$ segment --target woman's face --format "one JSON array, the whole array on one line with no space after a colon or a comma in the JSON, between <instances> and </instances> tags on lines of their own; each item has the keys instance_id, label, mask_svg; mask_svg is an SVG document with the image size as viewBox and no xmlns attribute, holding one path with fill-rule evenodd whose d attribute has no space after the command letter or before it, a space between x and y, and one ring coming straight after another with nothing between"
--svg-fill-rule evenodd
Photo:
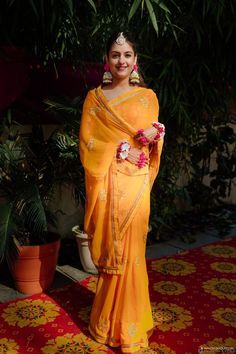
<instances>
[{"instance_id":1,"label":"woman's face","mask_svg":"<svg viewBox=\"0 0 236 354\"><path fill-rule=\"evenodd\" d=\"M124 44L120 45L114 42L109 52L109 56L105 58L108 65L109 63L110 70L114 79L120 80L129 79L130 73L132 72L134 64L136 64L137 59L137 55L134 54L134 51L131 45L126 41Z\"/></svg>"}]
</instances>

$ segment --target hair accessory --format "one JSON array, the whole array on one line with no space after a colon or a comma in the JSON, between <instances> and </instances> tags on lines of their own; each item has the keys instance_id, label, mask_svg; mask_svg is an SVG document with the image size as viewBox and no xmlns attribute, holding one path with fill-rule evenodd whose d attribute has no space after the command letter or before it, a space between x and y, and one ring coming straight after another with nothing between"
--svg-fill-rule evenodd
<instances>
[{"instance_id":1,"label":"hair accessory","mask_svg":"<svg viewBox=\"0 0 236 354\"><path fill-rule=\"evenodd\" d=\"M115 43L119 45L123 45L126 41L125 36L124 38L123 32L120 32L116 40L115 39Z\"/></svg>"},{"instance_id":2,"label":"hair accessory","mask_svg":"<svg viewBox=\"0 0 236 354\"><path fill-rule=\"evenodd\" d=\"M131 147L129 143L130 142L125 141L123 142L121 142L117 149L117 152L116 156L117 160L122 161L126 159L128 157L129 151Z\"/></svg>"},{"instance_id":3,"label":"hair accessory","mask_svg":"<svg viewBox=\"0 0 236 354\"><path fill-rule=\"evenodd\" d=\"M104 65L104 69L105 71L103 75L102 82L104 84L108 84L112 83L112 75L110 71L109 65L107 63Z\"/></svg>"},{"instance_id":4,"label":"hair accessory","mask_svg":"<svg viewBox=\"0 0 236 354\"><path fill-rule=\"evenodd\" d=\"M138 70L138 68L137 64L134 64L133 67L133 71L131 72L129 80L131 84L139 84L140 82L140 78L139 74L137 70Z\"/></svg>"},{"instance_id":5,"label":"hair accessory","mask_svg":"<svg viewBox=\"0 0 236 354\"><path fill-rule=\"evenodd\" d=\"M158 141L159 140L165 136L165 128L164 124L158 122L154 122L152 123L153 127L155 127L157 129L157 133L154 139L154 141Z\"/></svg>"},{"instance_id":6,"label":"hair accessory","mask_svg":"<svg viewBox=\"0 0 236 354\"><path fill-rule=\"evenodd\" d=\"M138 168L142 168L145 167L146 163L147 164L148 159L143 151L142 153L140 153L138 162L137 162L136 166L138 166Z\"/></svg>"},{"instance_id":7,"label":"hair accessory","mask_svg":"<svg viewBox=\"0 0 236 354\"><path fill-rule=\"evenodd\" d=\"M150 142L150 140L146 137L144 135L144 129L139 129L137 132L136 136L135 137L141 145L145 145L144 146L149 144Z\"/></svg>"}]
</instances>

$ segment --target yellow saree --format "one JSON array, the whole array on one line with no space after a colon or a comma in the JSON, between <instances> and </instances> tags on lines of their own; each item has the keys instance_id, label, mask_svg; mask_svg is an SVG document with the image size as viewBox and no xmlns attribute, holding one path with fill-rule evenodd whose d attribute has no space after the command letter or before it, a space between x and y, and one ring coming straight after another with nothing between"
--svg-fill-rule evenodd
<instances>
[{"instance_id":1,"label":"yellow saree","mask_svg":"<svg viewBox=\"0 0 236 354\"><path fill-rule=\"evenodd\" d=\"M147 345L147 332L151 330L153 326L148 289L148 282L145 259L145 250L148 225L151 187L158 172L163 142L162 139L151 147L141 147L134 138L138 129L150 127L152 122L157 120L159 107L156 95L152 90L140 87L136 87L114 99L107 101L101 87L88 92L84 103L80 133L80 156L85 171L86 193L86 202L84 227L89 236L91 256L100 274L90 319L89 329L94 338L99 342L106 343L111 346L121 346L122 352L134 352ZM132 147L139 147L149 158L149 165L141 169L127 161L118 162L116 158L117 146L124 140L128 141Z\"/></svg>"}]
</instances>

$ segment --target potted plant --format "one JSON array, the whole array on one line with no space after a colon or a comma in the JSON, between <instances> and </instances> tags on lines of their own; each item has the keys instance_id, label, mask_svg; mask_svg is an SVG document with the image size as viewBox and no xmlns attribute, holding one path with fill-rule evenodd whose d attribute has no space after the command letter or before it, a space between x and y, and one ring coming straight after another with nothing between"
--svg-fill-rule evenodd
<instances>
[{"instance_id":1,"label":"potted plant","mask_svg":"<svg viewBox=\"0 0 236 354\"><path fill-rule=\"evenodd\" d=\"M11 127L6 134L2 134L0 146L0 258L6 258L17 289L22 292L29 294L41 292L50 286L53 279L56 267L60 243L60 236L50 231L50 226L55 225L56 221L55 215L50 212L49 206L49 202L52 197L56 178L54 167L54 163L49 152L48 142L44 140L42 133L42 129L33 129L33 133L24 135L14 131Z\"/></svg>"},{"instance_id":2,"label":"potted plant","mask_svg":"<svg viewBox=\"0 0 236 354\"><path fill-rule=\"evenodd\" d=\"M53 134L52 139L54 139L54 145L58 146L60 153L67 157L71 157L72 161L71 165L68 169L73 176L70 182L73 182L76 198L84 209L85 199L84 172L79 156L78 143L78 135L81 112L80 108L82 104L81 97L77 96L73 100L60 97L53 100L44 100L54 118L63 123L67 135ZM88 236L83 230L83 225L77 224L72 227L72 231L75 237L79 255L82 266L85 272L93 274L98 274L97 270L92 260L89 247ZM68 138L68 133L70 133L70 138ZM67 165L69 160L71 159L67 159Z\"/></svg>"}]
</instances>

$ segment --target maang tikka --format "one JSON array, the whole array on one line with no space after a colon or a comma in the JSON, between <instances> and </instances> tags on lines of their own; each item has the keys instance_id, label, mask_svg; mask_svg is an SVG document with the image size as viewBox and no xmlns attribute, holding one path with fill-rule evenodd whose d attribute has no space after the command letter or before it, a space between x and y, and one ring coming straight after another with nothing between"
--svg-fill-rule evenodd
<instances>
[{"instance_id":1,"label":"maang tikka","mask_svg":"<svg viewBox=\"0 0 236 354\"><path fill-rule=\"evenodd\" d=\"M112 83L112 75L110 71L109 66L110 65L106 64L105 63L104 68L105 71L103 75L102 82L104 84L108 84Z\"/></svg>"},{"instance_id":2,"label":"maang tikka","mask_svg":"<svg viewBox=\"0 0 236 354\"><path fill-rule=\"evenodd\" d=\"M116 40L115 39L116 44L121 45L122 45L126 42L126 38L124 37L123 32L120 32L120 33Z\"/></svg>"}]
</instances>

